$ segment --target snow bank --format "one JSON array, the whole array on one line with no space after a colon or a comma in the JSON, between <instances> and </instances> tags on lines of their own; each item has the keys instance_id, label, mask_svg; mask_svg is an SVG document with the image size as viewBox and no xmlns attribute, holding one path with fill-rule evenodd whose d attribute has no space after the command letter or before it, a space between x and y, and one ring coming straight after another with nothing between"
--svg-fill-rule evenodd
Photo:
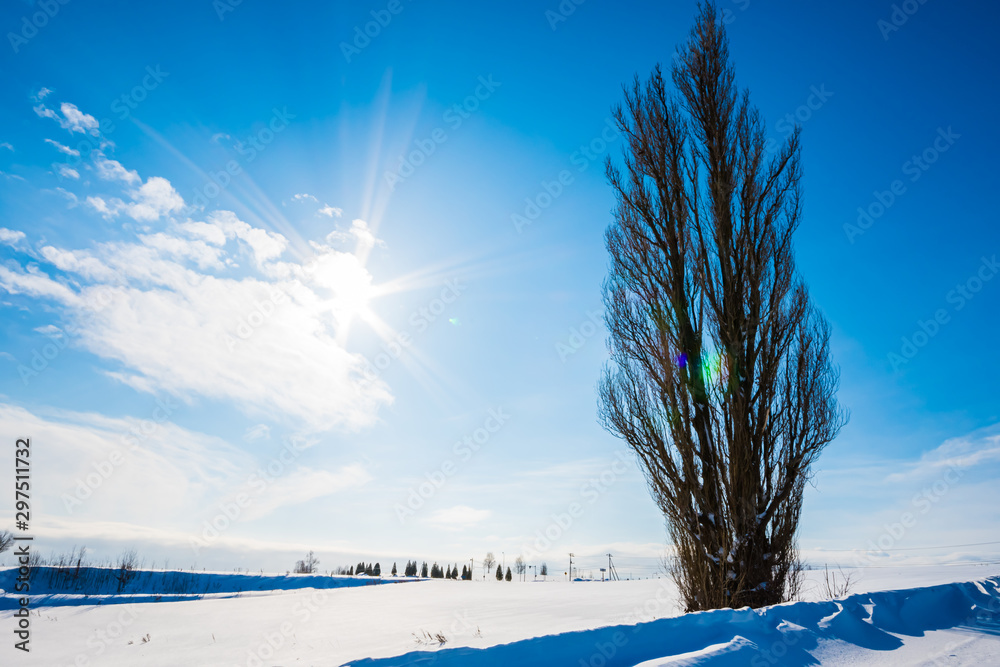
<instances>
[{"instance_id":1,"label":"snow bank","mask_svg":"<svg viewBox=\"0 0 1000 667\"><path fill-rule=\"evenodd\" d=\"M901 590L856 594L836 601L788 603L758 610L748 609L707 611L632 625L622 625L534 638L482 649L468 647L413 652L397 657L354 661L346 664L356 667L386 667L402 665L422 665L475 667L571 665L585 667L657 667L669 665L814 665L822 655L848 656L866 651L890 651L901 648L907 639L946 629L984 635L1000 635L1000 577L980 581ZM988 644L990 656L1000 655L1000 642L994 641Z\"/></svg>"}]
</instances>

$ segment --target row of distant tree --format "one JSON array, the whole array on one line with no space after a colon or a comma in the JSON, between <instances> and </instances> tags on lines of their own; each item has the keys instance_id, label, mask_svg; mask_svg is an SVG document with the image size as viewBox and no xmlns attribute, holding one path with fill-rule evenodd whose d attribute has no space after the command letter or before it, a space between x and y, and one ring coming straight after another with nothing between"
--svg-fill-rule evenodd
<instances>
[{"instance_id":1,"label":"row of distant tree","mask_svg":"<svg viewBox=\"0 0 1000 667\"><path fill-rule=\"evenodd\" d=\"M472 567L463 565L460 572L457 564L453 566L447 565L443 568L435 562L429 566L425 560L419 567L417 561L407 561L403 571L403 576L410 577L471 580L473 573ZM355 566L334 568L333 574L352 576L362 575L378 577L382 575L380 562L366 563L362 561ZM501 564L497 564L495 576L498 581L512 581L513 574L522 575L526 572L528 567L520 556L516 559L513 572L508 566L505 573ZM311 550L304 559L296 562L294 572L298 574L312 574L317 572L319 560ZM490 571L496 560L491 551L483 560L484 574ZM547 565L542 563L537 573L545 577L548 573ZM397 564L393 563L390 576L398 576Z\"/></svg>"}]
</instances>

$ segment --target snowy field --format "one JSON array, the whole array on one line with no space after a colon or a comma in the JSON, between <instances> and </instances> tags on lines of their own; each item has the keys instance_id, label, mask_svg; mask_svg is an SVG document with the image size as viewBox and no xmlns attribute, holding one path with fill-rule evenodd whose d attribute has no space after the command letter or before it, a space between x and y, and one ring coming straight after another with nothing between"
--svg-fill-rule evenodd
<instances>
[{"instance_id":1,"label":"snowy field","mask_svg":"<svg viewBox=\"0 0 1000 667\"><path fill-rule=\"evenodd\" d=\"M31 619L31 654L13 651L14 599L8 591L2 601L0 663L47 666L132 665L356 665L544 665L591 666L872 664L1000 665L1000 583L995 565L860 570L850 596L840 601L823 601L822 571L809 571L804 600L759 611L725 610L679 616L674 587L664 579L614 582L472 582L433 580L358 586L365 578L240 577L229 574L209 574L203 599L152 602L159 590L147 590L134 601L114 595L85 599L70 595L35 599ZM0 587L11 585L11 570L0 571ZM164 585L149 576L145 588ZM299 588L305 583L336 588Z\"/></svg>"}]
</instances>

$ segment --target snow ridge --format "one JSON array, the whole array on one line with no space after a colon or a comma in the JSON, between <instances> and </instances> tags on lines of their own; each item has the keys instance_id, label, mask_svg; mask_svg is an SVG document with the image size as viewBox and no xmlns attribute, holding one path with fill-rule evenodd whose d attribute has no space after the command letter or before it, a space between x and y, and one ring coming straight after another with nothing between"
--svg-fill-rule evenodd
<instances>
[{"instance_id":1,"label":"snow ridge","mask_svg":"<svg viewBox=\"0 0 1000 667\"><path fill-rule=\"evenodd\" d=\"M892 591L857 594L833 601L787 603L757 610L746 608L698 612L636 625L624 625L539 637L483 649L459 648L412 652L401 656L382 659L364 659L345 664L355 667L389 667L433 664L437 667L493 667L516 664L523 667L559 665L600 665L604 667L660 667L668 665L817 665L814 651L839 643L839 652L863 649L886 651L900 648L905 637L921 637L932 630L953 629L984 635L1000 635L1000 578L990 578L978 581Z\"/></svg>"}]
</instances>

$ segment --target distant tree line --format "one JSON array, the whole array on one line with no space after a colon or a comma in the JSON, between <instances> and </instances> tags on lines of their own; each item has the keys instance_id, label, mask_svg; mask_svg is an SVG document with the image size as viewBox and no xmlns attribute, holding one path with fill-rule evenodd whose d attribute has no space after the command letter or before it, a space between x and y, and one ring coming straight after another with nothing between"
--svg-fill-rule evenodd
<instances>
[{"instance_id":1,"label":"distant tree line","mask_svg":"<svg viewBox=\"0 0 1000 667\"><path fill-rule=\"evenodd\" d=\"M425 561L419 563L415 560L406 562L402 572L403 577L414 577L459 580L470 581L473 575L472 565L463 565L460 570L458 565L446 565L442 568L438 563L434 562L430 565ZM498 581L513 581L513 575L524 575L528 568L521 556L517 556L513 572L509 566L505 571L490 551L483 560L484 574L492 571L492 566L496 565L495 576ZM381 563L366 563L362 561L355 566L333 568L333 575L381 577ZM310 552L304 560L298 561L295 568L295 573L316 573L319 560ZM546 563L542 563L538 569L538 575L547 576L548 570ZM391 576L395 577L399 575L396 563L392 563Z\"/></svg>"}]
</instances>

